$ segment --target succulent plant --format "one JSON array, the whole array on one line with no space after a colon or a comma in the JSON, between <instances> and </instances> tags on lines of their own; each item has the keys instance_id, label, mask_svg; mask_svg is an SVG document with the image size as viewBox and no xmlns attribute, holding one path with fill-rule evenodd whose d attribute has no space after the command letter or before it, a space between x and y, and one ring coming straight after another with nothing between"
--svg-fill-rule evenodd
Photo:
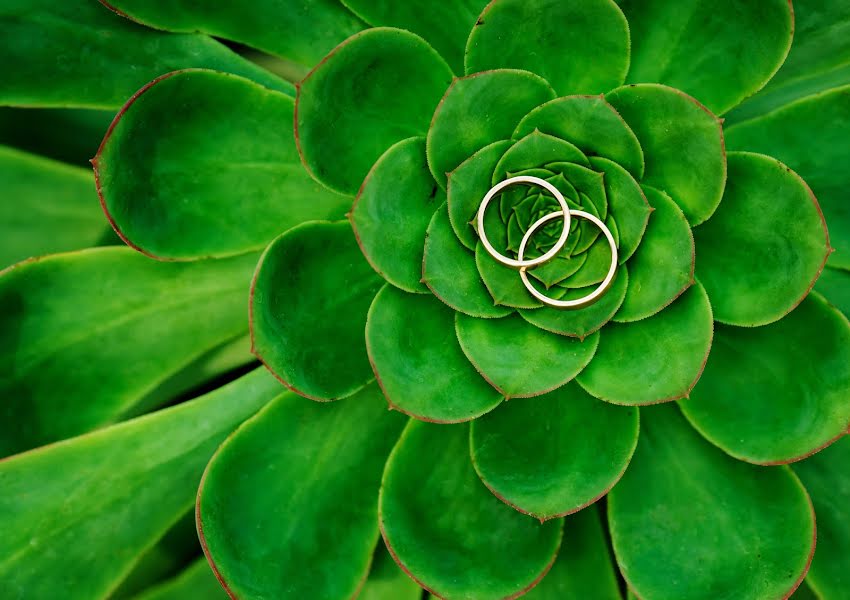
<instances>
[{"instance_id":1,"label":"succulent plant","mask_svg":"<svg viewBox=\"0 0 850 600\"><path fill-rule=\"evenodd\" d=\"M0 204L0 257L11 266L0 274L0 428L0 592L10 598L218 597L251 598L513 598L703 599L843 598L850 581L850 274L850 214L846 209L850 145L849 8L838 1L682 2L651 0L261 1L251 6L124 0L99 3L13 0L0 7L2 105L118 111L92 161L95 174L13 147L0 147L0 184L11 201ZM98 114L58 112L72 133L98 127ZM539 299L573 300L602 289L597 302L565 311ZM487 192L513 177L534 178L530 184L506 188L481 210ZM499 263L493 253L515 260L553 259L519 270ZM211 35L286 59L227 48Z\"/></svg>"}]
</instances>

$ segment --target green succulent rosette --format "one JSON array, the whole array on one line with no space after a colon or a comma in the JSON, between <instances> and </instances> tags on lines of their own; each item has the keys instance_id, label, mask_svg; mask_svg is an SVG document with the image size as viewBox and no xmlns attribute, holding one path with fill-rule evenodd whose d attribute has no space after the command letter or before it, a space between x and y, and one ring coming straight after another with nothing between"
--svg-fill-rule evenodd
<instances>
[{"instance_id":1,"label":"green succulent rosette","mask_svg":"<svg viewBox=\"0 0 850 600\"><path fill-rule=\"evenodd\" d=\"M47 94L29 77L11 78L0 94L3 104L110 109L144 84L119 110L93 160L94 180L80 170L9 148L0 149L0 168L24 202L41 207L42 236L0 244L5 261L114 242L80 199L95 187L110 226L130 248L97 247L21 261L0 274L3 416L0 516L10 532L0 542L0 580L19 597L51 597L68 572L94 572L73 582L73 597L123 598L173 550L173 539L194 524L218 582L233 598L420 598L425 590L440 598L735 598L842 597L850 570L850 483L846 471L850 417L850 229L842 164L850 159L847 44L839 35L850 15L839 3L618 1L460 0L449 2L258 2L250 23L234 8L117 0L108 7L27 11L23 1L0 10L0 28L22 40L45 28L88 51L60 63ZM618 246L617 277L597 303L572 311L543 305L483 249L475 220L481 201L491 187L515 175L541 178L558 189L570 207L604 221ZM573 218L566 244L552 261L527 271L532 286L554 299L577 299L600 285L612 260L607 240L592 222ZM514 258L533 222L560 208L541 188L518 186L498 195L486 213L485 231L499 252ZM215 35L284 57L300 81L293 87L203 34ZM150 595L199 593L212 579L202 560ZM532 237L526 254L540 257L557 241L563 223L557 218ZM43 64L51 49L39 46L27 52L0 51L0 64ZM264 366L223 386L208 383L248 369L247 345ZM89 55L122 74L112 79L92 77ZM203 385L201 398L153 412ZM74 236L60 237L67 216L80 220Z\"/></svg>"}]
</instances>

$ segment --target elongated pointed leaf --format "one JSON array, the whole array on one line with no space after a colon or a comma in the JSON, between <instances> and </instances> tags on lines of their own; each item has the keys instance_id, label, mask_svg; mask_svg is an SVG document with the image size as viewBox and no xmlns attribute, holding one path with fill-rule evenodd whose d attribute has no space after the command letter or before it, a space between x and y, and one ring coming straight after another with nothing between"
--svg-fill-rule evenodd
<instances>
[{"instance_id":1,"label":"elongated pointed leaf","mask_svg":"<svg viewBox=\"0 0 850 600\"><path fill-rule=\"evenodd\" d=\"M99 3L87 0L71 0L59 3L48 0L7 0L0 6L0 36L4 41L0 53L0 69L5 75L0 90L0 104L24 106L59 107L118 108L132 94L150 80L171 71L193 67L210 68L245 76L267 87L292 95L293 86L240 57L218 42L199 34L168 34L137 25L112 13Z\"/></svg>"},{"instance_id":2,"label":"elongated pointed leaf","mask_svg":"<svg viewBox=\"0 0 850 600\"><path fill-rule=\"evenodd\" d=\"M247 291L256 259L255 254L218 261L206 261L190 264L158 263L128 249L115 247L60 254L21 263L4 271L0 277L0 368L0 391L5 419L0 420L0 455L9 454L84 432L108 423L127 411L161 383L214 348L247 330Z\"/></svg>"},{"instance_id":3,"label":"elongated pointed leaf","mask_svg":"<svg viewBox=\"0 0 850 600\"><path fill-rule=\"evenodd\" d=\"M736 461L702 439L679 413L674 405L641 408L641 438L627 473L608 496L608 516L614 548L622 575L639 598L676 598L682 600L699 600L722 597L750 600L788 597L803 579L814 551L815 537L814 513L804 487L787 467L763 468Z\"/></svg>"},{"instance_id":4,"label":"elongated pointed leaf","mask_svg":"<svg viewBox=\"0 0 850 600\"><path fill-rule=\"evenodd\" d=\"M315 597L341 600L353 597L366 577L378 534L377 519L378 488L384 463L406 420L401 415L388 412L377 386L372 385L344 402L323 405L295 396L280 398L243 425L218 451L208 466L198 494L197 514L199 533L206 553L224 587L236 597ZM278 566L273 569L255 569L257 562L272 561Z\"/></svg>"},{"instance_id":5,"label":"elongated pointed leaf","mask_svg":"<svg viewBox=\"0 0 850 600\"><path fill-rule=\"evenodd\" d=\"M292 136L293 99L236 76L209 71L191 70L171 74L150 84L129 100L111 126L93 162L101 201L115 229L130 245L148 255L171 259L189 259L228 255L260 249L282 231L307 220L341 218L350 206L350 199L322 188L303 171Z\"/></svg>"},{"instance_id":6,"label":"elongated pointed leaf","mask_svg":"<svg viewBox=\"0 0 850 600\"><path fill-rule=\"evenodd\" d=\"M468 38L465 60L467 74L498 68L516 68L534 72L550 82L559 95L603 93L623 83L628 70L630 41L629 26L622 12L613 0L589 0L582 2L554 2L550 0L497 0L490 3L478 19Z\"/></svg>"},{"instance_id":7,"label":"elongated pointed leaf","mask_svg":"<svg viewBox=\"0 0 850 600\"><path fill-rule=\"evenodd\" d=\"M382 282L363 257L357 245L349 223L309 222L285 232L269 246L260 260L251 289L251 331L254 352L291 390L314 400L333 400L345 397L360 389L373 378L366 354L363 333L368 309Z\"/></svg>"},{"instance_id":8,"label":"elongated pointed leaf","mask_svg":"<svg viewBox=\"0 0 850 600\"><path fill-rule=\"evenodd\" d=\"M0 500L0 520L4 534L0 539L0 578L11 598L105 598L127 573L144 550L149 547L191 506L203 469L216 447L237 425L282 391L282 387L262 369L197 400L92 433L0 461L0 483L4 491Z\"/></svg>"},{"instance_id":9,"label":"elongated pointed leaf","mask_svg":"<svg viewBox=\"0 0 850 600\"><path fill-rule=\"evenodd\" d=\"M315 178L331 189L353 196L376 160L393 144L409 137L425 135L435 108L452 78L452 73L445 61L420 37L399 29L378 28L367 30L348 39L327 56L299 85L295 117L297 142L304 164Z\"/></svg>"},{"instance_id":10,"label":"elongated pointed leaf","mask_svg":"<svg viewBox=\"0 0 850 600\"><path fill-rule=\"evenodd\" d=\"M441 425L410 421L393 451L384 472L379 505L379 517L382 534L394 558L420 585L442 597L506 598L516 595L534 586L550 567L561 541L562 520L556 519L543 524L506 506L490 493L478 479L469 458L467 425Z\"/></svg>"}]
</instances>

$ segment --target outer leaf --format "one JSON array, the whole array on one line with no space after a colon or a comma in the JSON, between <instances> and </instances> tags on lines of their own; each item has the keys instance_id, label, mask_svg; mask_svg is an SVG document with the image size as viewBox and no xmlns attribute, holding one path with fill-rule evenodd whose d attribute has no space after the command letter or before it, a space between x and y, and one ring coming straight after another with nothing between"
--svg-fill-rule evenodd
<instances>
[{"instance_id":1,"label":"outer leaf","mask_svg":"<svg viewBox=\"0 0 850 600\"><path fill-rule=\"evenodd\" d=\"M543 396L512 401L473 423L470 432L470 443L473 463L480 478L495 495L521 512L529 514L542 520L575 512L596 501L613 487L626 469L638 441L638 410L634 407L618 407L595 399L574 383Z\"/></svg>"},{"instance_id":2,"label":"outer leaf","mask_svg":"<svg viewBox=\"0 0 850 600\"><path fill-rule=\"evenodd\" d=\"M467 357L483 377L507 399L519 397L529 397L544 394L562 386L575 377L592 359L598 343L598 335L581 341L564 337L533 326L516 314L500 319L480 319L457 313L455 321L456 331L460 345Z\"/></svg>"},{"instance_id":3,"label":"outer leaf","mask_svg":"<svg viewBox=\"0 0 850 600\"><path fill-rule=\"evenodd\" d=\"M345 38L363 29L363 23L337 2L330 0L311 0L297 2L293 0L260 0L253 2L249 11L238 4L228 3L207 7L192 0L101 0L101 3L118 13L135 21L160 29L182 32L201 32L217 37L237 41L309 66L313 65Z\"/></svg>"},{"instance_id":4,"label":"outer leaf","mask_svg":"<svg viewBox=\"0 0 850 600\"><path fill-rule=\"evenodd\" d=\"M358 596L358 600L422 600L423 590L402 571L392 558L381 539L376 550L368 577Z\"/></svg>"},{"instance_id":5,"label":"outer leaf","mask_svg":"<svg viewBox=\"0 0 850 600\"><path fill-rule=\"evenodd\" d=\"M501 402L502 398L475 370L463 353L454 332L454 312L433 297L409 294L386 285L377 295L370 309L366 329L366 341L370 359L376 376L391 407L422 420L441 422L457 422L473 419L491 410Z\"/></svg>"},{"instance_id":6,"label":"outer leaf","mask_svg":"<svg viewBox=\"0 0 850 600\"><path fill-rule=\"evenodd\" d=\"M454 80L437 107L427 137L427 155L432 174L442 187L447 184L447 175L478 150L494 142L509 138L522 117L536 107L554 98L555 93L545 80L527 71L502 69L479 73Z\"/></svg>"},{"instance_id":7,"label":"outer leaf","mask_svg":"<svg viewBox=\"0 0 850 600\"><path fill-rule=\"evenodd\" d=\"M845 436L828 448L806 460L794 465L793 469L798 475L811 495L818 521L818 551L813 561L806 581L817 593L817 597L825 599L840 599L850 584L850 476L846 467L850 462L850 437Z\"/></svg>"},{"instance_id":8,"label":"outer leaf","mask_svg":"<svg viewBox=\"0 0 850 600\"><path fill-rule=\"evenodd\" d=\"M814 551L815 525L811 503L801 483L787 467L768 469L750 466L729 457L700 438L671 405L642 409L641 438L628 471L608 497L608 515L614 548L621 572L630 586L640 598L673 598L682 599L734 598L742 600L788 597L803 579Z\"/></svg>"},{"instance_id":9,"label":"outer leaf","mask_svg":"<svg viewBox=\"0 0 850 600\"><path fill-rule=\"evenodd\" d=\"M224 588L234 597L262 598L307 597L346 599L354 596L366 577L377 537L377 490L384 463L406 420L399 415L387 412L377 386L372 385L345 402L325 406L292 396L278 399L245 424L221 446L207 468L198 494L197 513L198 528L204 550ZM271 560L278 566L273 569L256 569L256 564Z\"/></svg>"},{"instance_id":10,"label":"outer leaf","mask_svg":"<svg viewBox=\"0 0 850 600\"><path fill-rule=\"evenodd\" d=\"M816 290L825 296L827 300L843 312L845 316L850 315L850 272L843 270L830 268L826 268L822 273L816 285Z\"/></svg>"},{"instance_id":11,"label":"outer leaf","mask_svg":"<svg viewBox=\"0 0 850 600\"><path fill-rule=\"evenodd\" d=\"M472 597L486 599L513 597L534 586L551 566L561 540L563 521L557 520L542 524L509 508L488 492L476 476L468 456L468 428L462 425L448 426L411 421L390 456L384 474L379 503L379 520L383 536L396 561L422 586L441 597Z\"/></svg>"},{"instance_id":12,"label":"outer leaf","mask_svg":"<svg viewBox=\"0 0 850 600\"><path fill-rule=\"evenodd\" d=\"M390 26L405 29L422 36L444 57L455 73L463 73L464 43L480 12L486 4L486 0L454 0L438 2L432 2L428 0L408 0L401 2L390 0L342 0L343 4L373 26Z\"/></svg>"},{"instance_id":13,"label":"outer leaf","mask_svg":"<svg viewBox=\"0 0 850 600\"><path fill-rule=\"evenodd\" d=\"M189 259L229 255L262 248L280 232L306 220L341 218L351 200L323 189L303 172L292 137L291 121L294 102L289 97L265 89L242 78L210 71L193 70L170 74L149 84L130 99L109 129L93 162L100 199L111 223L126 242L149 256L171 259Z\"/></svg>"},{"instance_id":14,"label":"outer leaf","mask_svg":"<svg viewBox=\"0 0 850 600\"><path fill-rule=\"evenodd\" d=\"M697 282L667 308L655 316L633 323L609 324L601 335L599 347L593 361L576 379L593 396L616 404L643 405L675 400L688 395L701 375L712 344L713 326L711 308L704 288Z\"/></svg>"},{"instance_id":15,"label":"outer leaf","mask_svg":"<svg viewBox=\"0 0 850 600\"><path fill-rule=\"evenodd\" d=\"M196 400L67 441L35 450L0 462L0 524L4 533L0 540L0 578L4 583L4 595L9 598L105 598L132 568L136 560L191 506L195 488L214 449L234 427L282 391L278 383L261 369L232 384Z\"/></svg>"},{"instance_id":16,"label":"outer leaf","mask_svg":"<svg viewBox=\"0 0 850 600\"><path fill-rule=\"evenodd\" d=\"M643 189L654 211L650 218L643 238L629 264L630 272L630 283L622 305L614 317L621 322L635 321L654 315L665 308L685 291L694 282L695 247L693 234L681 209L665 193L645 185Z\"/></svg>"},{"instance_id":17,"label":"outer leaf","mask_svg":"<svg viewBox=\"0 0 850 600\"><path fill-rule=\"evenodd\" d=\"M0 203L0 265L5 266L29 257L63 251L74 250L95 245L101 240L109 240L109 230L97 205L92 175L84 170L0 145L0 178L3 182L4 201Z\"/></svg>"},{"instance_id":18,"label":"outer leaf","mask_svg":"<svg viewBox=\"0 0 850 600\"><path fill-rule=\"evenodd\" d=\"M361 388L373 378L366 355L363 334L368 309L383 281L371 269L360 252L348 223L310 222L292 229L278 237L264 252L252 283L250 308L253 351L286 386L302 395L315 400L332 400L346 397Z\"/></svg>"},{"instance_id":19,"label":"outer leaf","mask_svg":"<svg viewBox=\"0 0 850 600\"><path fill-rule=\"evenodd\" d=\"M794 13L789 0L770 0L758 2L687 0L683 2L671 3L660 0L618 0L631 28L633 42L628 80L635 83L651 82L662 83L681 90L697 98L715 113L722 114L763 87L780 67L789 51L794 33Z\"/></svg>"},{"instance_id":20,"label":"outer leaf","mask_svg":"<svg viewBox=\"0 0 850 600\"><path fill-rule=\"evenodd\" d=\"M698 225L711 216L721 200L726 180L726 165L723 132L720 121L695 99L673 88L652 84L627 85L608 93L605 97L619 112L634 131L646 156L646 169L642 182L667 192L682 209L692 226Z\"/></svg>"},{"instance_id":21,"label":"outer leaf","mask_svg":"<svg viewBox=\"0 0 850 600\"><path fill-rule=\"evenodd\" d=\"M625 167L635 178L643 178L644 168L644 156L638 139L617 111L603 97L591 96L568 96L551 101L531 112L518 125L513 135L514 138L520 138L536 130L561 138L572 143L589 156L603 156Z\"/></svg>"},{"instance_id":22,"label":"outer leaf","mask_svg":"<svg viewBox=\"0 0 850 600\"><path fill-rule=\"evenodd\" d=\"M412 136L425 135L433 112L452 77L451 70L441 57L423 40L414 34L397 29L378 28L368 30L351 37L329 54L299 85L295 119L297 143L305 166L318 181L339 192L354 195L375 161L394 143Z\"/></svg>"},{"instance_id":23,"label":"outer leaf","mask_svg":"<svg viewBox=\"0 0 850 600\"><path fill-rule=\"evenodd\" d=\"M827 445L846 432L850 426L850 324L845 316L830 306L817 294L812 294L792 313L774 324L754 329L717 327L715 347L700 383L694 390L690 400L682 403L682 410L694 426L708 439L736 458L760 464L774 464L799 460Z\"/></svg>"},{"instance_id":24,"label":"outer leaf","mask_svg":"<svg viewBox=\"0 0 850 600\"><path fill-rule=\"evenodd\" d=\"M143 593L135 597L134 600L182 600L186 598L191 598L207 600L226 600L228 596L218 582L205 559L201 558L194 562L179 575L150 588Z\"/></svg>"},{"instance_id":25,"label":"outer leaf","mask_svg":"<svg viewBox=\"0 0 850 600\"><path fill-rule=\"evenodd\" d=\"M747 326L762 325L780 319L802 301L818 277L831 251L825 222L816 199L806 184L783 164L767 156L749 153L730 153L728 157L729 179L720 207L711 220L695 231L699 260L699 277L711 297L716 320L735 325Z\"/></svg>"},{"instance_id":26,"label":"outer leaf","mask_svg":"<svg viewBox=\"0 0 850 600\"><path fill-rule=\"evenodd\" d=\"M0 421L0 457L84 432L108 423L132 408L160 384L214 348L245 332L247 325L245 311L246 293L256 256L252 255L219 261L206 261L193 264L165 264L154 262L126 248L104 248L51 256L20 263L1 273L0 280L0 393L5 418Z\"/></svg>"},{"instance_id":27,"label":"outer leaf","mask_svg":"<svg viewBox=\"0 0 850 600\"><path fill-rule=\"evenodd\" d=\"M850 163L850 146L846 143L850 132L850 86L843 86L796 102L764 116L733 127L728 130L728 143L731 148L761 152L777 158L793 169L810 185L822 208L830 231L831 242L838 251L829 258L829 265L850 269L850 204L846 201L847 181L844 171L836 166ZM815 141L812 132L818 132Z\"/></svg>"},{"instance_id":28,"label":"outer leaf","mask_svg":"<svg viewBox=\"0 0 850 600\"><path fill-rule=\"evenodd\" d=\"M5 74L0 89L0 104L25 106L58 107L118 108L131 94L147 82L164 73L190 67L201 67L230 72L250 78L265 86L292 95L292 86L236 54L212 39L194 33L177 35L154 31L129 22L111 13L96 2L85 0L71 0L59 3L49 0L5 0L0 8L0 34L4 41L0 53L0 70Z\"/></svg>"},{"instance_id":29,"label":"outer leaf","mask_svg":"<svg viewBox=\"0 0 850 600\"><path fill-rule=\"evenodd\" d=\"M425 156L425 143L423 138L410 138L393 146L381 157L367 176L355 201L350 217L358 243L367 259L375 270L394 285L411 293L427 291L422 281L423 263L423 242L429 224L436 209L446 200L430 173Z\"/></svg>"}]
</instances>

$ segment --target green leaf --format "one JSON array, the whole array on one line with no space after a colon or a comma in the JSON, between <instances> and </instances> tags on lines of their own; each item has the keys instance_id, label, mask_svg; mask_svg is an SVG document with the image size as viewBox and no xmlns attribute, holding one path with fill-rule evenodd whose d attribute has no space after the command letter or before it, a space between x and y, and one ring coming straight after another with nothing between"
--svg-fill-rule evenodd
<instances>
[{"instance_id":1,"label":"green leaf","mask_svg":"<svg viewBox=\"0 0 850 600\"><path fill-rule=\"evenodd\" d=\"M621 305L625 296L629 279L626 265L620 265L614 280L600 300L589 306L576 310L561 310L550 307L544 307L532 310L519 310L520 314L525 320L542 329L561 335L583 339L595 332L609 322ZM566 293L564 299L575 299L585 296L595 289L595 285L590 288L579 288Z\"/></svg>"},{"instance_id":2,"label":"green leaf","mask_svg":"<svg viewBox=\"0 0 850 600\"><path fill-rule=\"evenodd\" d=\"M272 242L261 257L252 285L250 306L253 352L288 387L299 394L315 400L334 400L351 395L374 378L367 359L363 331L369 306L383 282L373 271L363 257L348 223L309 222L289 230Z\"/></svg>"},{"instance_id":3,"label":"green leaf","mask_svg":"<svg viewBox=\"0 0 850 600\"><path fill-rule=\"evenodd\" d=\"M207 6L192 0L100 0L103 4L116 12L135 21L159 29L180 32L200 32L213 36L239 42L311 67L344 39L362 30L364 25L359 19L337 2L330 0L253 0L248 11L238 4L227 3Z\"/></svg>"},{"instance_id":4,"label":"green leaf","mask_svg":"<svg viewBox=\"0 0 850 600\"><path fill-rule=\"evenodd\" d=\"M61 598L88 600L107 597L133 567L142 553L154 544L192 504L203 469L216 447L236 426L281 392L281 386L261 368L234 383L193 401L82 436L0 461L0 527L4 531L0 539L0 578L4 583L4 595L9 598Z\"/></svg>"},{"instance_id":5,"label":"green leaf","mask_svg":"<svg viewBox=\"0 0 850 600\"><path fill-rule=\"evenodd\" d=\"M369 574L358 596L358 600L422 600L423 590L396 564L381 539L375 552Z\"/></svg>"},{"instance_id":6,"label":"green leaf","mask_svg":"<svg viewBox=\"0 0 850 600\"><path fill-rule=\"evenodd\" d=\"M594 505L565 518L564 539L555 562L543 580L523 598L528 600L621 600L618 580L611 553L608 547L599 511Z\"/></svg>"},{"instance_id":7,"label":"green leaf","mask_svg":"<svg viewBox=\"0 0 850 600\"><path fill-rule=\"evenodd\" d=\"M533 326L518 315L497 319L480 319L457 313L455 321L456 332L462 350L481 375L506 398L525 398L544 394L562 386L575 377L591 360L598 344L598 335L581 341L564 337Z\"/></svg>"},{"instance_id":8,"label":"green leaf","mask_svg":"<svg viewBox=\"0 0 850 600\"><path fill-rule=\"evenodd\" d=\"M644 156L638 139L620 115L603 97L593 96L570 96L557 99L547 103L528 114L519 124L513 134L514 139L522 137L536 130L565 140L575 145L588 156L603 156L621 165L637 178L643 177L644 169Z\"/></svg>"},{"instance_id":9,"label":"green leaf","mask_svg":"<svg viewBox=\"0 0 850 600\"><path fill-rule=\"evenodd\" d=\"M130 95L149 81L167 72L192 67L201 67L234 73L252 79L269 88L291 95L294 91L291 85L234 53L218 42L199 34L171 34L152 30L130 22L112 13L99 3L88 0L74 0L58 3L51 0L5 0L0 8L0 36L4 41L0 53L0 70L4 75L0 104L36 107L79 107L113 109L120 107Z\"/></svg>"},{"instance_id":10,"label":"green leaf","mask_svg":"<svg viewBox=\"0 0 850 600\"><path fill-rule=\"evenodd\" d=\"M850 477L847 467L850 462L850 436L845 436L830 447L794 465L793 469L800 478L811 496L817 516L818 532L818 548L806 581L817 592L817 597L825 599L841 599L850 585Z\"/></svg>"},{"instance_id":11,"label":"green leaf","mask_svg":"<svg viewBox=\"0 0 850 600\"><path fill-rule=\"evenodd\" d=\"M695 231L699 260L698 276L710 295L716 321L740 326L759 326L779 320L800 303L815 283L831 251L825 222L816 199L803 180L779 161L764 155L735 152L728 154L729 178L722 202L712 218Z\"/></svg>"},{"instance_id":12,"label":"green leaf","mask_svg":"<svg viewBox=\"0 0 850 600\"><path fill-rule=\"evenodd\" d=\"M421 281L423 272L423 241L435 210L445 201L445 196L431 176L426 160L424 138L408 138L391 147L375 164L363 184L352 209L350 218L358 244L369 262L378 273L395 286L412 293L428 291Z\"/></svg>"},{"instance_id":13,"label":"green leaf","mask_svg":"<svg viewBox=\"0 0 850 600\"><path fill-rule=\"evenodd\" d=\"M97 203L94 183L91 172L0 145L0 176L5 201L0 202L0 266L6 266L29 257L96 246L101 239L108 239L109 228Z\"/></svg>"},{"instance_id":14,"label":"green leaf","mask_svg":"<svg viewBox=\"0 0 850 600\"><path fill-rule=\"evenodd\" d=\"M414 34L398 29L376 28L354 35L331 52L299 85L295 118L297 143L305 166L316 179L331 189L353 196L376 160L393 144L409 137L426 135L435 108L452 78L452 73L445 61L423 40Z\"/></svg>"},{"instance_id":15,"label":"green leaf","mask_svg":"<svg viewBox=\"0 0 850 600\"><path fill-rule=\"evenodd\" d=\"M408 0L401 2L382 0L342 0L343 4L365 21L374 26L390 26L408 30L424 38L444 57L455 73L463 73L464 43L478 16L487 0L455 0L436 2L425 0Z\"/></svg>"},{"instance_id":16,"label":"green leaf","mask_svg":"<svg viewBox=\"0 0 850 600\"><path fill-rule=\"evenodd\" d=\"M816 290L825 296L828 301L844 313L845 316L850 316L850 272L843 270L826 267L823 271L815 287Z\"/></svg>"},{"instance_id":17,"label":"green leaf","mask_svg":"<svg viewBox=\"0 0 850 600\"><path fill-rule=\"evenodd\" d=\"M511 313L513 309L495 304L479 275L475 261L475 255L465 248L453 233L449 221L448 209L445 202L434 215L428 228L425 240L424 261L421 265L423 281L434 294L438 298L453 309L475 317L490 318L501 317Z\"/></svg>"},{"instance_id":18,"label":"green leaf","mask_svg":"<svg viewBox=\"0 0 850 600\"><path fill-rule=\"evenodd\" d=\"M617 404L642 405L671 401L688 396L702 373L712 343L713 327L711 307L704 288L697 282L668 307L654 316L632 323L610 323L601 334L599 346L593 361L576 379L592 396Z\"/></svg>"},{"instance_id":19,"label":"green leaf","mask_svg":"<svg viewBox=\"0 0 850 600\"><path fill-rule=\"evenodd\" d=\"M307 598L347 599L354 596L366 577L378 534L377 519L378 486L385 461L406 420L400 415L387 412L377 386L373 384L345 402L321 405L296 396L281 397L247 422L220 447L208 466L198 493L197 516L199 533L205 552L230 596L250 598ZM256 565L270 561L277 566L273 569L256 569Z\"/></svg>"},{"instance_id":20,"label":"green leaf","mask_svg":"<svg viewBox=\"0 0 850 600\"><path fill-rule=\"evenodd\" d=\"M545 80L527 71L502 69L475 74L453 80L434 113L427 139L427 155L432 174L441 186L446 186L448 174L477 151L494 142L509 138L522 117L536 107L554 98L555 93Z\"/></svg>"},{"instance_id":21,"label":"green leaf","mask_svg":"<svg viewBox=\"0 0 850 600\"><path fill-rule=\"evenodd\" d=\"M366 341L370 359L376 376L391 407L422 420L441 422L457 422L473 419L491 410L502 401L502 396L479 375L463 353L454 332L454 312L436 299L429 296L409 294L386 285L376 296L369 311L366 327Z\"/></svg>"},{"instance_id":22,"label":"green leaf","mask_svg":"<svg viewBox=\"0 0 850 600\"><path fill-rule=\"evenodd\" d=\"M731 149L759 152L772 156L786 164L800 175L812 189L824 213L832 244L838 250L829 259L829 265L850 269L850 205L847 201L847 179L844 170L835 166L850 164L850 145L846 142L850 134L850 85L803 99L763 116L727 129L727 142Z\"/></svg>"},{"instance_id":23,"label":"green leaf","mask_svg":"<svg viewBox=\"0 0 850 600\"><path fill-rule=\"evenodd\" d=\"M780 67L788 54L794 34L794 11L789 0L767 0L756 2L689 0L685 2L670 3L663 0L617 0L627 18L632 35L631 60L628 81L636 83L663 83L697 98L715 113L722 114L762 88Z\"/></svg>"},{"instance_id":24,"label":"green leaf","mask_svg":"<svg viewBox=\"0 0 850 600\"><path fill-rule=\"evenodd\" d=\"M256 259L255 254L224 260L183 264L154 262L124 247L87 250L30 260L3 271L0 280L0 379L4 418L0 422L0 457L78 434L110 422L133 407L158 386L214 348L247 331L246 305L248 285Z\"/></svg>"},{"instance_id":25,"label":"green leaf","mask_svg":"<svg viewBox=\"0 0 850 600\"><path fill-rule=\"evenodd\" d=\"M703 376L688 401L682 402L682 411L695 427L708 439L734 457L759 464L774 464L799 460L830 443L847 431L850 424L850 324L845 317L816 293L811 295L793 312L773 324L753 329L725 326L717 326L714 348Z\"/></svg>"},{"instance_id":26,"label":"green leaf","mask_svg":"<svg viewBox=\"0 0 850 600\"><path fill-rule=\"evenodd\" d=\"M612 540L620 569L629 586L642 598L674 598L681 600L787 598L803 579L814 549L815 533L814 515L805 488L787 467L759 468L734 460L698 436L672 405L641 409L641 437L626 475L608 496L608 515Z\"/></svg>"},{"instance_id":27,"label":"green leaf","mask_svg":"<svg viewBox=\"0 0 850 600\"><path fill-rule=\"evenodd\" d=\"M293 99L235 76L211 71L191 70L171 74L153 82L128 101L107 133L93 163L101 201L112 224L127 243L149 256L173 259L191 259L231 255L261 249L282 231L307 220L341 218L350 204L349 198L329 192L317 184L302 169L292 135Z\"/></svg>"},{"instance_id":28,"label":"green leaf","mask_svg":"<svg viewBox=\"0 0 850 600\"><path fill-rule=\"evenodd\" d=\"M542 520L565 515L578 511L599 499L613 487L625 471L637 444L639 426L637 408L615 406L593 398L574 383L543 396L511 401L472 423L470 443L473 464L480 478L495 495L518 510ZM528 363L518 360L514 368L522 369Z\"/></svg>"},{"instance_id":29,"label":"green leaf","mask_svg":"<svg viewBox=\"0 0 850 600\"><path fill-rule=\"evenodd\" d=\"M487 251L479 241L476 249L475 258L480 276L497 306L503 306L532 309L542 307L541 303L532 296L524 286L517 271L498 263Z\"/></svg>"},{"instance_id":30,"label":"green leaf","mask_svg":"<svg viewBox=\"0 0 850 600\"><path fill-rule=\"evenodd\" d=\"M726 180L726 163L722 128L720 120L693 98L676 89L656 84L627 85L608 93L605 97L619 112L637 136L646 157L646 167L642 182L664 191L680 206L691 225L696 226L709 218L720 203Z\"/></svg>"},{"instance_id":31,"label":"green leaf","mask_svg":"<svg viewBox=\"0 0 850 600\"><path fill-rule=\"evenodd\" d=\"M150 588L143 593L135 596L133 600L182 600L189 598L200 600L227 600L228 596L221 587L205 558L200 558L195 561L178 575Z\"/></svg>"},{"instance_id":32,"label":"green leaf","mask_svg":"<svg viewBox=\"0 0 850 600\"><path fill-rule=\"evenodd\" d=\"M511 509L492 495L478 479L469 459L468 427L464 425L441 425L410 421L393 451L385 468L379 503L379 519L383 536L396 561L422 586L441 597L490 599L512 597L535 586L554 560L562 537L562 520L553 520L542 524Z\"/></svg>"},{"instance_id":33,"label":"green leaf","mask_svg":"<svg viewBox=\"0 0 850 600\"><path fill-rule=\"evenodd\" d=\"M694 281L695 250L694 237L683 212L665 193L647 186L642 187L653 210L641 242L629 263L630 281L623 303L614 318L619 322L636 321L653 315L662 310L682 294Z\"/></svg>"},{"instance_id":34,"label":"green leaf","mask_svg":"<svg viewBox=\"0 0 850 600\"><path fill-rule=\"evenodd\" d=\"M491 181L492 185L518 172L543 166L555 162L574 163L586 167L590 166L588 159L575 145L560 138L542 133L538 130L534 130L516 143L506 151L494 169Z\"/></svg>"},{"instance_id":35,"label":"green leaf","mask_svg":"<svg viewBox=\"0 0 850 600\"><path fill-rule=\"evenodd\" d=\"M622 12L612 0L590 0L582 2L561 2L550 0L496 0L488 5L474 26L467 42L465 62L467 74L498 68L516 68L533 72L548 80L559 95L603 93L623 83L629 68L630 37L628 24Z\"/></svg>"}]
</instances>

